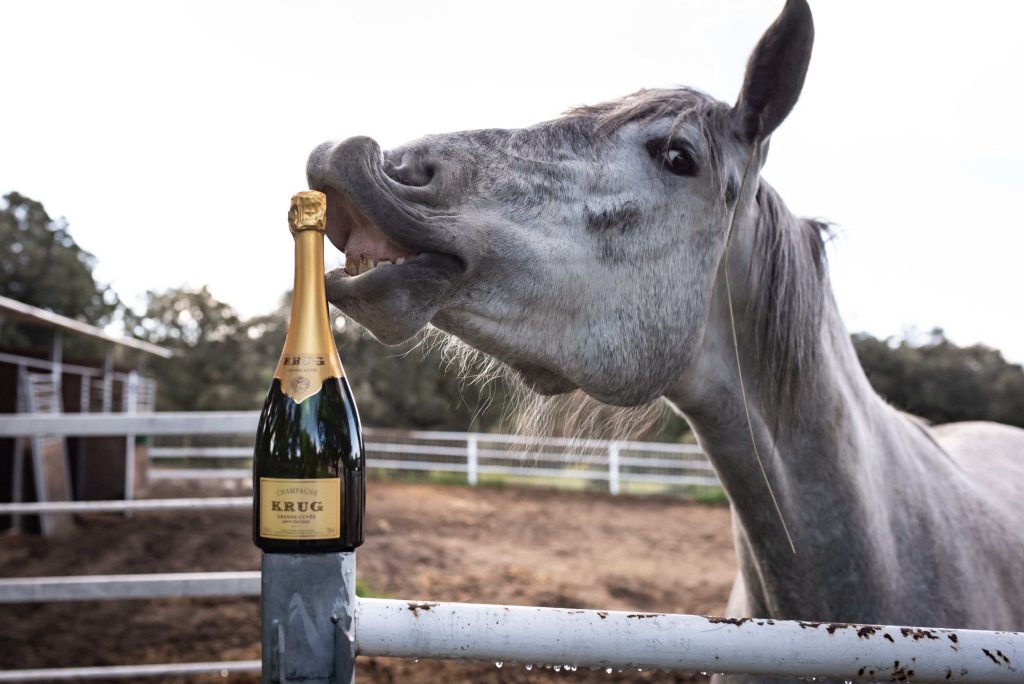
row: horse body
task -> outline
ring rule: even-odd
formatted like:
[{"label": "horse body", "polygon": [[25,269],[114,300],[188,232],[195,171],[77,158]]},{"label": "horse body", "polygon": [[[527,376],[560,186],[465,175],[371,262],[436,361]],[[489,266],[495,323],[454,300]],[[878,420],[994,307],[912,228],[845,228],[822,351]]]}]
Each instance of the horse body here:
[{"label": "horse body", "polygon": [[[757,388],[778,383],[776,378],[765,378],[755,349],[741,337],[739,353],[749,396],[750,418],[759,453],[782,515],[775,508],[753,452],[737,372],[724,288],[717,287],[705,336],[706,359],[686,376],[665,397],[689,420],[720,476],[731,501],[740,574],[728,607],[729,615],[1012,630],[1024,626],[1024,605],[1011,598],[1024,592],[1024,529],[1019,497],[1024,479],[1024,430],[990,423],[963,423],[932,429],[886,404],[869,386],[825,282],[824,310],[811,363],[799,370],[800,389],[788,397],[796,403],[781,410]],[[741,302],[766,285],[763,277],[742,278],[749,256],[732,258],[733,280],[744,285],[732,295]],[[737,326],[748,331],[758,325],[741,314]],[[778,222],[774,230],[794,230],[795,220]],[[739,239],[755,239],[756,231],[737,229]],[[756,251],[738,244],[737,255]],[[785,522],[796,552],[787,545]]]},{"label": "horse body", "polygon": [[369,137],[318,146],[307,163],[310,186],[328,193],[327,236],[347,255],[347,268],[327,274],[328,299],[386,343],[401,343],[430,323],[504,364],[537,392],[550,395],[578,390],[608,404],[627,407],[664,399],[688,419],[718,473],[733,506],[736,549],[742,568],[728,608],[731,615],[994,629],[1024,629],[1024,507],[1017,505],[1024,486],[1024,430],[971,423],[932,430],[889,406],[870,389],[831,295],[824,255],[826,225],[794,217],[760,175],[771,134],[796,104],[810,57],[814,26],[804,0],[790,0],[752,52],[740,97],[732,107],[689,88],[641,92],[620,101],[574,110],[562,118],[519,130],[468,131],[428,137],[384,153]]}]

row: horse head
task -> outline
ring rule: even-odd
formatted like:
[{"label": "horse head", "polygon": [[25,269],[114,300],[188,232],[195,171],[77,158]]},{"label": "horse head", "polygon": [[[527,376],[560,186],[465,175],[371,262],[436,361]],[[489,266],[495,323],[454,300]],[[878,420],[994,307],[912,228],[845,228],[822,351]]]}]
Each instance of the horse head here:
[{"label": "horse head", "polygon": [[329,300],[387,344],[402,342],[430,323],[510,366],[535,390],[548,395],[579,389],[606,403],[626,406],[644,403],[660,395],[694,364],[709,343],[705,335],[727,239],[727,220],[733,210],[742,218],[756,201],[756,180],[741,182],[750,161],[762,165],[769,137],[790,111],[799,96],[810,57],[814,26],[805,0],[790,0],[752,52],[739,100],[731,106],[690,88],[642,91],[618,101],[574,109],[559,119],[516,130],[476,130],[429,136],[385,152],[369,137],[319,145],[310,156],[307,169],[310,186],[328,194],[327,236],[347,257],[346,267],[327,274]]}]

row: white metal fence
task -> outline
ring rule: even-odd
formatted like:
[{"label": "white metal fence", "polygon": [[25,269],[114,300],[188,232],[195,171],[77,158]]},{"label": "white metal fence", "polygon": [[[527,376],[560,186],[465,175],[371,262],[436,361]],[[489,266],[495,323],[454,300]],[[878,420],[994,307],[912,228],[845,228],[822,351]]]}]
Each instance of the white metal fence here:
[{"label": "white metal fence", "polygon": [[[368,468],[380,470],[454,473],[464,476],[470,485],[492,478],[558,482],[600,483],[613,493],[717,487],[719,483],[709,463],[696,445],[513,436],[498,434],[368,429],[364,431]],[[156,479],[224,477],[248,477],[253,446],[205,446],[171,445],[165,440],[156,440],[149,452],[150,458],[161,466],[150,469],[150,476]]]},{"label": "white metal fence", "polygon": [[[612,494],[707,490],[720,485],[711,466],[697,445],[505,435],[501,434],[428,431],[407,431],[367,428],[363,431],[369,470],[457,474],[465,477],[470,486],[492,479],[607,488]],[[251,471],[252,439],[258,420],[258,412],[155,413],[91,415],[73,414],[0,418],[0,437],[33,434],[66,435],[151,435],[149,478],[158,479],[249,478]]]},{"label": "white metal fence", "polygon": [[[0,603],[46,601],[261,594],[263,621],[263,662],[247,661],[1,671],[0,682],[157,676],[262,671],[264,682],[310,679],[310,668],[321,668],[319,681],[352,683],[356,655],[467,659],[574,670],[578,667],[613,669],[631,668],[752,673],[862,681],[983,682],[1024,682],[1024,633],[768,620],[383,599],[355,599],[355,553],[298,556],[265,554],[262,572],[201,573],[0,579]],[[605,482],[613,492],[626,483],[671,477],[673,486],[698,484],[685,478],[708,478],[692,449],[621,442],[568,443],[557,440],[524,441],[505,436],[443,433],[407,434],[379,431],[367,435],[367,450],[382,468],[456,471],[477,482],[482,475],[519,476],[518,468],[546,470],[542,476]],[[151,415],[136,416],[25,416],[0,419],[0,437],[25,435],[172,434],[236,435],[253,433],[255,414]],[[63,506],[61,513],[88,510],[161,510],[198,507],[200,499],[178,499],[147,502],[59,502],[34,506]],[[243,459],[242,446],[178,446],[158,457],[170,459]],[[248,497],[210,499],[211,506],[230,508],[249,505]],[[12,504],[28,514],[34,504]]]}]

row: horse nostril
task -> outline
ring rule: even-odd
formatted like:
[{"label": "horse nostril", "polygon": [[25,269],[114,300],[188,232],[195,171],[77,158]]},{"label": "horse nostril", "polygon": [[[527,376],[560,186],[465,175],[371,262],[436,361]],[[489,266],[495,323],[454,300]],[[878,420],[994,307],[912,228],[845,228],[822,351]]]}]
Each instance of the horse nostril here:
[{"label": "horse nostril", "polygon": [[385,159],[384,172],[393,180],[404,185],[415,187],[422,187],[428,185],[435,175],[436,168],[433,162],[424,160],[420,155],[406,152],[400,156],[396,163],[389,158]]}]

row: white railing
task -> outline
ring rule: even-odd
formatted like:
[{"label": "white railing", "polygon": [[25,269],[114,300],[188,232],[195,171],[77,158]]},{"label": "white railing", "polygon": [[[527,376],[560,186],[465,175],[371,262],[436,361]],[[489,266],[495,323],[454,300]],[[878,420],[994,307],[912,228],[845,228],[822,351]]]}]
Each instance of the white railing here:
[{"label": "white railing", "polygon": [[[300,594],[289,592],[290,606],[300,600],[302,617],[320,601],[334,604],[335,616],[351,615],[352,621],[330,617],[352,642],[352,655],[493,661],[503,665],[574,670],[578,667],[690,671],[753,672],[780,676],[823,677],[860,681],[987,682],[1020,683],[1024,674],[1018,664],[1024,657],[1024,633],[781,620],[721,618],[692,615],[380,599],[338,598],[338,587],[308,589]],[[234,596],[266,596],[268,578],[259,571],[0,579],[0,603]],[[223,662],[0,671],[0,681],[158,676],[219,671],[244,672],[260,671],[259,661]],[[354,560],[314,556],[301,562],[339,564],[338,580],[354,581]],[[292,648],[302,647],[309,633],[286,633]],[[294,558],[274,557],[295,574]],[[301,622],[305,630],[312,628],[308,616]],[[321,644],[326,634],[311,635]],[[264,652],[264,660],[274,661],[274,655]]]},{"label": "white railing", "polygon": [[159,678],[204,675],[211,675],[225,677],[234,673],[260,673],[262,663],[258,660],[243,661],[176,663],[110,666],[47,668],[20,670],[0,670],[0,682],[20,682],[82,680],[108,680],[125,678],[132,679],[147,677]]},{"label": "white railing", "polygon": [[[63,600],[117,600],[161,597],[261,595],[263,662],[247,661],[1,671],[0,681],[166,676],[195,673],[263,671],[265,682],[294,679],[310,668],[334,673],[330,682],[352,683],[356,655],[486,660],[530,667],[619,669],[630,668],[764,674],[853,680],[1011,682],[1024,681],[1024,634],[1018,633],[607,611],[355,598],[355,553],[263,556],[263,571],[0,579],[0,603]],[[515,458],[550,463],[549,471],[576,470],[592,479],[607,480],[612,491],[635,475],[629,467],[674,468],[699,462],[692,447],[625,442],[582,441],[452,433],[403,433],[369,430],[367,437],[395,468],[444,466],[472,478],[504,467]],[[131,434],[252,434],[255,413],[186,416],[180,414],[125,416],[38,415],[0,418],[0,436]],[[244,458],[239,447],[179,447],[178,459]],[[120,502],[141,511],[196,507],[195,499],[179,499],[143,507],[142,502]],[[219,499],[217,505],[232,508],[249,506],[248,496]],[[107,510],[118,502],[100,502],[83,510]]]},{"label": "white railing", "polygon": [[[407,431],[365,428],[364,437],[368,469],[392,471],[450,473],[464,476],[471,486],[490,479],[550,483],[603,483],[612,494],[717,488],[719,484],[712,467],[697,445],[645,442],[440,431]],[[258,412],[195,412],[187,413],[163,413],[0,417],[0,437],[40,433],[69,435],[124,434],[152,435],[154,439],[148,454],[155,467],[150,467],[149,476],[154,479],[186,479],[249,478],[251,471],[252,439],[258,420]]]},{"label": "white railing", "polygon": [[[578,667],[690,671],[749,672],[806,678],[825,677],[851,681],[1020,682],[1023,674],[1019,664],[1024,657],[1024,633],[743,618],[720,618],[694,615],[357,598],[348,594],[354,581],[354,559],[322,556],[264,558],[264,571],[233,572],[0,579],[0,603],[262,595],[267,600],[267,569],[304,584],[302,593],[288,592],[289,608],[299,600],[302,631],[278,631],[289,639],[289,648],[304,648],[306,638],[322,644],[331,632],[317,633],[307,616],[319,601],[334,605],[329,622],[351,642],[352,655],[492,661],[502,665],[574,670]],[[239,672],[260,671],[260,661],[221,662],[0,671],[0,681],[161,676],[222,671]],[[326,564],[335,584],[344,578],[345,587],[308,584],[296,562]],[[264,643],[264,661],[276,662]]]},{"label": "white railing", "polygon": [[156,383],[153,379],[140,376],[134,372],[108,371],[101,367],[84,366],[25,356],[0,352],[0,363],[11,364],[31,374],[43,373],[54,377],[54,386],[59,388],[60,376],[65,374],[81,376],[79,410],[86,413],[101,412],[151,412],[155,406]]},{"label": "white railing", "polygon": [[0,579],[0,604],[75,601],[210,597],[215,596],[258,596],[260,592],[260,571],[170,573],[8,578]]}]

